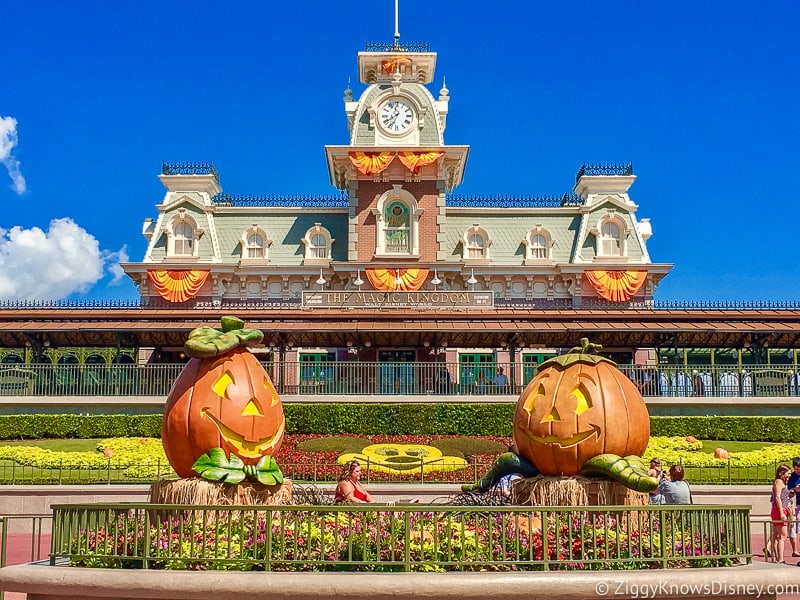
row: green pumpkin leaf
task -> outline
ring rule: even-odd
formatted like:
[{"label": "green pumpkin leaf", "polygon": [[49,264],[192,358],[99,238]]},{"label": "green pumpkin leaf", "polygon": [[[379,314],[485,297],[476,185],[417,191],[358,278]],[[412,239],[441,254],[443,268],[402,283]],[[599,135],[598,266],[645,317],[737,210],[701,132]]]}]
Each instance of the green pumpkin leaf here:
[{"label": "green pumpkin leaf", "polygon": [[221,319],[222,331],[206,326],[196,328],[189,334],[189,338],[183,346],[188,355],[199,359],[215,357],[226,353],[239,347],[255,346],[263,341],[263,331],[254,329],[243,329],[244,321],[234,316],[223,316]]},{"label": "green pumpkin leaf", "polygon": [[238,484],[245,478],[244,465],[240,458],[232,453],[229,459],[222,448],[211,448],[208,453],[200,456],[195,462],[192,467],[195,472],[206,480],[226,483],[231,484]]},{"label": "green pumpkin leaf", "polygon": [[263,456],[253,470],[255,472],[249,477],[253,477],[260,483],[266,485],[276,485],[283,482],[283,476],[273,456]]},{"label": "green pumpkin leaf", "polygon": [[634,455],[627,456],[623,458],[613,454],[601,454],[588,460],[581,468],[581,474],[585,476],[598,476],[610,478],[633,490],[641,492],[653,492],[658,486],[658,482],[655,478],[650,476],[642,458]]}]

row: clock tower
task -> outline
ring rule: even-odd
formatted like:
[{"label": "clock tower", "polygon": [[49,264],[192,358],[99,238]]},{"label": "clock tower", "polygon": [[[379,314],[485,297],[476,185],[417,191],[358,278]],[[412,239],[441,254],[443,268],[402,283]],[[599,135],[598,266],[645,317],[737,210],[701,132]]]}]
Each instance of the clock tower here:
[{"label": "clock tower", "polygon": [[423,267],[433,268],[437,262],[445,260],[443,227],[446,220],[445,194],[461,183],[469,146],[446,146],[443,137],[449,105],[449,91],[443,86],[436,99],[425,86],[433,81],[436,57],[425,44],[401,44],[397,35],[393,44],[368,44],[365,51],[358,53],[359,81],[367,86],[357,100],[349,88],[345,92],[344,101],[350,137],[349,145],[325,146],[331,183],[348,194],[349,201],[348,262],[353,266],[394,268]]}]

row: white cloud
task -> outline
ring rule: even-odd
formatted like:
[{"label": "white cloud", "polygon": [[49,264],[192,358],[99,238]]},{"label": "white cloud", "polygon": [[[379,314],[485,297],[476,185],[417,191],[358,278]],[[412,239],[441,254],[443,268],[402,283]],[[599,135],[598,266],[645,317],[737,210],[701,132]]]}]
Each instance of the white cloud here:
[{"label": "white cloud", "polygon": [[[99,248],[99,241],[69,218],[51,220],[47,233],[38,227],[27,229],[16,226],[8,230],[0,229],[0,300],[50,300],[64,298],[75,292],[86,292],[104,276],[105,257]],[[118,254],[121,259],[125,250],[124,246]],[[118,275],[111,267],[116,281]]]},{"label": "white cloud", "polygon": [[12,117],[0,117],[0,163],[7,169],[8,173],[12,180],[12,188],[17,194],[22,195],[26,190],[26,183],[20,169],[20,162],[14,157],[13,152],[18,143],[17,130],[17,121]]},{"label": "white cloud", "polygon": [[109,283],[109,285],[118,285],[126,275],[120,263],[129,261],[129,257],[127,253],[127,245],[125,245],[117,252],[104,252],[103,258],[106,263],[108,263],[108,270],[112,275],[112,279]]}]

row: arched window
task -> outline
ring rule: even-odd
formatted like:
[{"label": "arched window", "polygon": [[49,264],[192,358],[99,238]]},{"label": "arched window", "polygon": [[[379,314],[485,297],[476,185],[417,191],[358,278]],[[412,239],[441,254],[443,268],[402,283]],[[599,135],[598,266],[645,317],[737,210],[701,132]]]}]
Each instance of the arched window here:
[{"label": "arched window", "polygon": [[480,233],[473,233],[468,236],[467,249],[468,254],[467,258],[472,260],[485,258],[485,239]]},{"label": "arched window", "polygon": [[492,243],[488,232],[477,223],[465,231],[461,241],[463,249],[462,258],[465,263],[489,263],[489,249]]},{"label": "arched window", "polygon": [[525,263],[530,264],[550,260],[552,260],[551,249],[553,245],[549,232],[537,224],[534,228],[529,231],[525,239],[521,240],[525,247]]},{"label": "arched window", "polygon": [[311,237],[310,253],[311,257],[321,259],[328,259],[328,241],[326,237],[321,234],[316,234]]},{"label": "arched window", "polygon": [[264,237],[258,233],[253,233],[248,235],[246,243],[246,257],[250,259],[259,259],[264,258],[265,248]]},{"label": "arched window", "polygon": [[164,230],[167,237],[167,255],[171,257],[186,258],[196,258],[198,255],[198,241],[203,234],[203,230],[199,228],[193,217],[187,213],[185,209],[180,209]]},{"label": "arched window", "polygon": [[174,243],[173,247],[175,255],[182,256],[189,256],[193,255],[194,234],[194,228],[186,221],[181,221],[176,224],[173,230],[174,234]]},{"label": "arched window", "polygon": [[402,185],[394,185],[392,190],[386,192],[378,199],[377,206],[371,211],[375,218],[376,228],[376,256],[419,256],[419,238],[418,225],[423,209],[419,208],[413,195],[402,189]]},{"label": "arched window", "polygon": [[386,253],[396,254],[408,254],[410,251],[410,222],[409,207],[402,201],[396,200],[389,203],[386,207],[384,213],[385,231],[385,241],[384,246]]},{"label": "arched window", "polygon": [[590,232],[595,236],[596,244],[596,258],[604,259],[612,259],[627,256],[627,240],[630,230],[619,214],[612,210],[610,210],[598,220],[597,226]]},{"label": "arched window", "polygon": [[601,254],[605,256],[617,256],[621,255],[621,238],[619,226],[614,221],[609,221],[602,224],[601,231]]},{"label": "arched window", "polygon": [[541,234],[533,234],[531,237],[531,244],[530,246],[531,258],[538,259],[543,259],[547,258],[547,247],[546,238]]},{"label": "arched window", "polygon": [[252,226],[244,231],[240,239],[241,247],[241,262],[254,262],[263,263],[268,262],[268,249],[272,242],[264,230],[254,223]]},{"label": "arched window", "polygon": [[313,227],[309,229],[303,237],[302,241],[305,246],[305,264],[329,264],[331,257],[331,251],[334,240],[331,235],[330,231],[319,223],[315,223]]}]

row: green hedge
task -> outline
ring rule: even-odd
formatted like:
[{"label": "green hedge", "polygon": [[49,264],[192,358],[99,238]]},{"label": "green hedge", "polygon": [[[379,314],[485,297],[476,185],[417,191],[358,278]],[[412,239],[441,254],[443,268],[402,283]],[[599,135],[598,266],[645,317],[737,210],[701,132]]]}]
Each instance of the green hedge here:
[{"label": "green hedge", "polygon": [[[284,404],[288,433],[351,434],[438,434],[511,436],[514,404],[446,404],[442,403],[398,404],[361,403],[357,404],[330,403],[308,404]],[[83,415],[66,414],[60,415],[39,414],[35,415],[0,415],[0,439],[139,437],[160,437],[161,415]],[[661,436],[694,436],[699,439],[740,441],[793,442],[800,440],[800,417],[757,417],[653,416],[651,420],[651,434]]]}]

